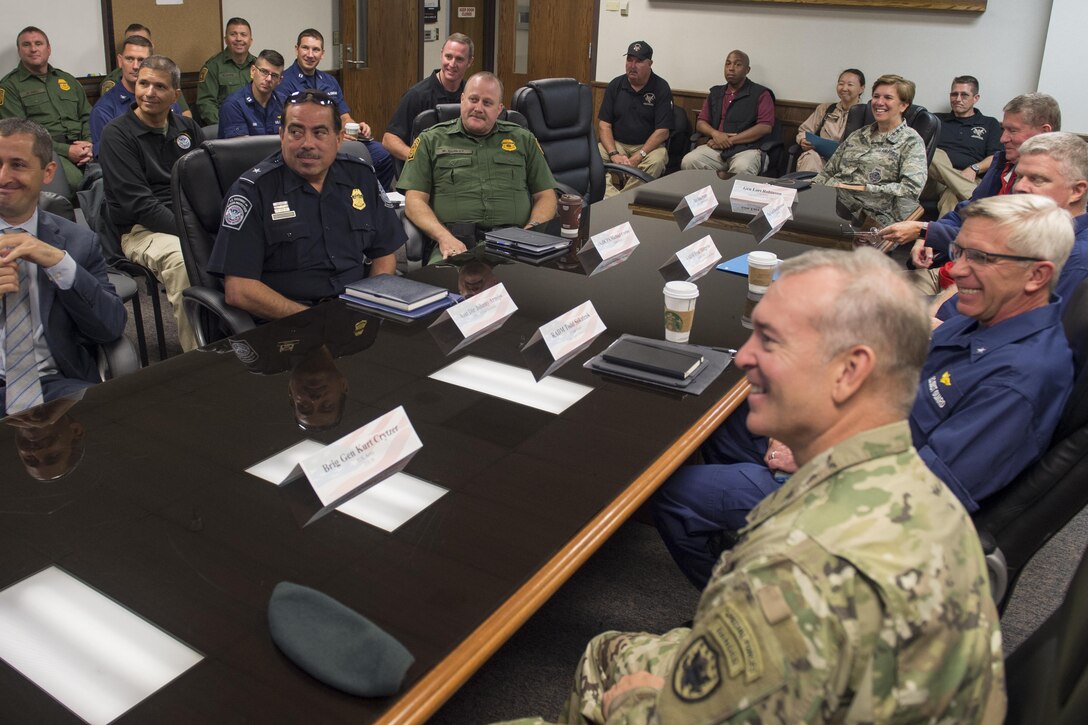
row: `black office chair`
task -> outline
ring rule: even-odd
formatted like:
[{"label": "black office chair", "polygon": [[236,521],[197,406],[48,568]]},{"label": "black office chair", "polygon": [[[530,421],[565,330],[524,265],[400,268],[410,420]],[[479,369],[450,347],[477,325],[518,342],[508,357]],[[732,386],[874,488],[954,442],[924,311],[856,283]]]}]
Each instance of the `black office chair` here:
[{"label": "black office chair", "polygon": [[1041,722],[1050,725],[1080,725],[1088,720],[1088,678],[1086,672],[1088,661],[1088,554],[1081,559],[1062,604],[1042,625],[1007,658],[1005,674],[1008,703],[1005,725],[1034,725]]},{"label": "black office chair", "polygon": [[[905,122],[920,135],[925,145],[927,158],[927,163],[931,162],[939,141],[941,129],[941,122],[939,118],[922,106],[911,104],[903,114]],[[865,126],[875,122],[870,103],[859,103],[850,109],[842,138],[846,139],[851,133]]]},{"label": "black office chair", "polygon": [[691,149],[692,128],[687,110],[679,105],[673,104],[673,126],[666,143],[668,159],[663,175],[667,175],[679,170],[683,156]]},{"label": "black office chair", "polygon": [[[108,278],[119,298],[126,303],[131,303],[132,314],[138,342],[139,360],[142,365],[147,365],[148,359],[146,340],[142,324],[142,310],[140,304],[139,287],[130,275],[110,267],[107,272]],[[77,216],[71,202],[67,199],[53,192],[42,190],[39,196],[39,206],[42,210],[55,214],[73,222],[77,222]]]},{"label": "black office chair", "polygon": [[208,273],[207,265],[222,219],[223,199],[228,189],[243,173],[280,148],[280,138],[269,135],[205,141],[200,148],[185,155],[173,167],[171,179],[172,203],[190,284],[183,294],[184,312],[194,329],[198,344],[202,346],[226,336],[243,332],[256,326],[249,313],[226,304],[222,279]]},{"label": "black office chair", "polygon": [[532,81],[515,92],[512,103],[514,109],[525,115],[529,128],[538,139],[554,177],[565,189],[588,198],[589,204],[601,200],[605,191],[605,172],[615,172],[647,182],[652,181],[652,177],[633,167],[604,162],[600,157],[593,113],[592,91],[589,86],[569,77]]},{"label": "black office chair", "polygon": [[218,139],[218,124],[209,124],[211,125],[206,125],[201,128],[202,134],[205,141]]},{"label": "black office chair", "polygon": [[63,169],[58,153],[54,149],[52,161],[56,164],[56,171],[52,180],[47,184],[43,185],[42,190],[53,193],[68,200],[74,204],[76,199],[74,191],[71,188]]},{"label": "black office chair", "polygon": [[1074,386],[1049,448],[1040,460],[1025,470],[1008,486],[983,501],[973,517],[983,543],[995,600],[1002,609],[1024,566],[1045,543],[1088,504],[1088,280],[1079,285],[1063,316],[1063,325],[1074,354],[1075,370]]},{"label": "black office chair", "polygon": [[[786,155],[785,147],[781,137],[782,133],[781,121],[775,116],[771,131],[761,138],[757,143],[757,147],[761,154],[760,167],[757,175],[764,177],[778,177],[784,170]],[[691,151],[708,137],[697,131],[691,135],[687,150]],[[771,92],[772,99],[775,97]]]}]

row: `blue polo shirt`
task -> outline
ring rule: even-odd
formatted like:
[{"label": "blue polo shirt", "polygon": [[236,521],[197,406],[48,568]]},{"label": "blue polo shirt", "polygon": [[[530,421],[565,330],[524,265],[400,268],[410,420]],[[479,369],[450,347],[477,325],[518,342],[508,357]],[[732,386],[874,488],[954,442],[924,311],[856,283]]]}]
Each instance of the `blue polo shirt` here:
[{"label": "blue polo shirt", "polygon": [[248,84],[229,95],[224,101],[220,108],[218,130],[218,136],[223,139],[249,135],[265,135],[278,134],[281,126],[283,109],[282,99],[273,91],[266,106],[262,107],[252,93],[252,84]]},{"label": "blue polo shirt", "polygon": [[909,421],[917,451],[932,472],[948,485],[970,513],[978,509],[980,501],[1002,488],[1047,450],[1073,384],[1073,356],[1060,322],[1060,304],[1054,302],[986,328],[970,317],[958,314],[935,330]]},{"label": "blue polo shirt", "polygon": [[[90,130],[94,156],[97,157],[99,152],[99,142],[103,130],[109,122],[125,113],[131,107],[135,100],[133,95],[127,91],[122,83],[118,83],[101,97],[94,106],[90,115]],[[175,103],[172,107],[173,112],[178,115],[183,114],[179,104]]]},{"label": "blue polo shirt", "polygon": [[327,73],[317,69],[312,76],[304,75],[297,61],[285,70],[282,81],[276,92],[280,96],[281,104],[292,93],[307,89],[315,89],[323,92],[336,99],[338,115],[350,113],[350,109],[343,96],[342,90],[337,80]]}]

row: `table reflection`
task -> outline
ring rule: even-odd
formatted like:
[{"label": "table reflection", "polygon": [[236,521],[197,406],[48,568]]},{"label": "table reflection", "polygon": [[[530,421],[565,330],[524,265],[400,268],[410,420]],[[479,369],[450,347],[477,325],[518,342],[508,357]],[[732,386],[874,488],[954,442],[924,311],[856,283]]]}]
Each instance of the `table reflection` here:
[{"label": "table reflection", "polygon": [[8,425],[16,428],[15,443],[19,458],[29,476],[38,481],[50,481],[60,479],[73,471],[83,458],[85,427],[73,418],[69,411],[83,398],[83,390],[75,395],[56,399],[22,412],[10,416],[4,421]]}]

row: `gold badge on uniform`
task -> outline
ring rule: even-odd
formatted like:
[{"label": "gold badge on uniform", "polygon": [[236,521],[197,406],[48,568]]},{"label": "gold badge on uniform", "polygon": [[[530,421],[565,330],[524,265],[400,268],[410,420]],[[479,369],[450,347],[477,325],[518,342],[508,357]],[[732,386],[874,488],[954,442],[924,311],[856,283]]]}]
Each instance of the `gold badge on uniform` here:
[{"label": "gold badge on uniform", "polygon": [[367,325],[368,320],[360,320],[355,323],[354,328],[354,336],[358,337],[358,336],[362,335]]},{"label": "gold badge on uniform", "polygon": [[418,136],[413,143],[411,147],[408,155],[406,161],[411,161],[415,156],[417,149],[419,145],[420,140]]},{"label": "gold badge on uniform", "polygon": [[208,69],[205,65],[200,71],[198,79],[198,83],[203,83],[208,73]]},{"label": "gold badge on uniform", "polygon": [[356,188],[351,191],[352,207],[357,210],[362,210],[366,208],[365,200],[360,189]]},{"label": "gold badge on uniform", "polygon": [[70,91],[70,86],[64,78],[58,78],[58,85],[62,91]]},{"label": "gold badge on uniform", "polygon": [[505,151],[511,152],[518,150],[513,140],[509,138],[502,139],[501,148]]},{"label": "gold badge on uniform", "polygon": [[684,702],[698,702],[705,699],[717,689],[722,682],[718,653],[705,636],[698,636],[679,657],[674,672],[672,684],[674,693]]}]

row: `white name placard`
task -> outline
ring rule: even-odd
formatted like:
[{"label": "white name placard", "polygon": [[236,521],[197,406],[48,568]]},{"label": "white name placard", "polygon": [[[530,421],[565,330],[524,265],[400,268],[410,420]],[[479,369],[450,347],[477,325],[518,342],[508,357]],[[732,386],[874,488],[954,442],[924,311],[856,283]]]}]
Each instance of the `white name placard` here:
[{"label": "white name placard", "polygon": [[602,261],[606,260],[625,252],[633,249],[640,244],[629,221],[591,237],[590,242],[597,251]]},{"label": "white name placard", "polygon": [[331,444],[318,453],[300,463],[314,491],[324,506],[328,506],[344,498],[364,484],[378,476],[420,449],[423,445],[401,405],[388,413]]},{"label": "white name placard", "polygon": [[763,213],[770,224],[773,228],[779,228],[792,218],[792,211],[790,206],[783,198],[779,198],[769,204],[763,208]]},{"label": "white name placard", "polygon": [[684,228],[685,231],[706,221],[713,213],[719,203],[710,185],[684,196],[684,202],[692,215],[691,219]]},{"label": "white name placard", "polygon": [[607,329],[603,321],[599,316],[591,301],[587,301],[540,327],[539,331],[553,359],[558,361],[593,339]]},{"label": "white name placard", "polygon": [[676,257],[680,262],[689,276],[696,276],[713,266],[722,259],[722,255],[715,245],[711,237],[707,235],[690,245],[676,252]]},{"label": "white name placard", "polygon": [[737,179],[734,183],[729,199],[766,205],[777,199],[782,199],[787,206],[792,206],[796,198],[797,189],[777,186],[776,185]]},{"label": "white name placard", "polygon": [[463,336],[467,338],[493,325],[497,325],[509,317],[518,309],[503,284],[500,283],[448,309],[449,316]]}]

